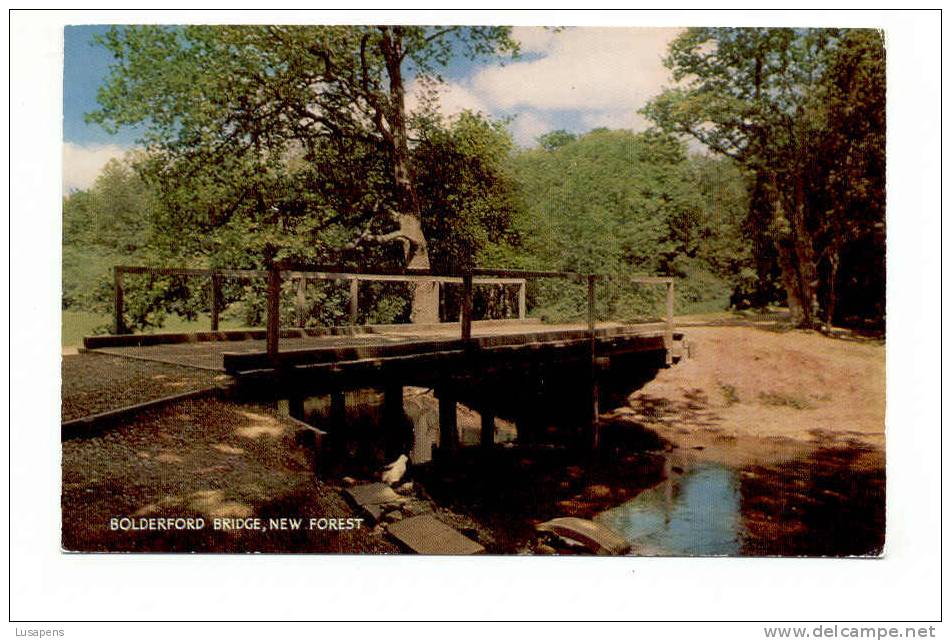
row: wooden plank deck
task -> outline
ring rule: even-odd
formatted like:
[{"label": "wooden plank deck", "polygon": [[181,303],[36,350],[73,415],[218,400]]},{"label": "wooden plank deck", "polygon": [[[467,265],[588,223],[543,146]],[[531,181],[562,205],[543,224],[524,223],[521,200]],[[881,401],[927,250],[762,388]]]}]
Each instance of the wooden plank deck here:
[{"label": "wooden plank deck", "polygon": [[[280,341],[280,360],[281,364],[310,366],[405,356],[445,353],[462,349],[464,343],[459,339],[459,323],[446,323],[439,326],[415,327],[411,325],[376,327],[366,333],[354,335],[325,335],[284,338]],[[208,340],[140,345],[96,347],[86,351],[212,370],[236,372],[267,367],[266,342],[262,337],[245,340]],[[587,338],[587,326],[583,324],[567,324],[547,325],[531,321],[507,323],[473,323],[471,345],[480,348],[499,348],[532,345],[559,345]],[[617,336],[653,338],[663,335],[664,323],[626,325],[615,323],[599,323],[594,332],[599,341]]]}]

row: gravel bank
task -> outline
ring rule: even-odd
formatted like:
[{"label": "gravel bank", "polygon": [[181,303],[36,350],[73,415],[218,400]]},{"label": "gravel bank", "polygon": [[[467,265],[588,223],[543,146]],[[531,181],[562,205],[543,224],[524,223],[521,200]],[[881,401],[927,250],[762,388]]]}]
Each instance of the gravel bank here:
[{"label": "gravel bank", "polygon": [[[280,417],[272,407],[204,399],[178,403],[140,414],[134,421],[92,438],[71,440],[63,443],[63,548],[74,551],[269,552],[394,553],[398,549],[371,527],[339,531],[301,529],[296,531],[276,530],[214,531],[210,524],[214,518],[279,518],[347,518],[360,516],[341,498],[339,488],[315,479],[309,450],[296,442],[296,427]],[[110,518],[202,517],[209,525],[198,531],[112,531]]]},{"label": "gravel bank", "polygon": [[198,369],[91,353],[62,356],[62,420],[68,420],[208,387],[227,379],[223,375]]}]

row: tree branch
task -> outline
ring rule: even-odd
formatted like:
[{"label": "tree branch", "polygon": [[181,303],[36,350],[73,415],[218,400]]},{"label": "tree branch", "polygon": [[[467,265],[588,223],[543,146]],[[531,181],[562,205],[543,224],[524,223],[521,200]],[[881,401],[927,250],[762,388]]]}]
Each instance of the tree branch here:
[{"label": "tree branch", "polygon": [[393,135],[384,121],[384,113],[378,97],[374,90],[370,86],[370,78],[366,54],[366,50],[369,39],[369,33],[364,33],[361,39],[360,46],[361,80],[361,85],[363,92],[363,97],[371,107],[373,111],[372,119],[376,128],[387,142],[392,144],[393,140]]},{"label": "tree branch", "polygon": [[365,229],[357,239],[347,245],[347,249],[355,249],[361,245],[369,243],[384,244],[396,241],[400,241],[411,246],[416,245],[415,241],[400,230],[382,234],[374,234]]}]

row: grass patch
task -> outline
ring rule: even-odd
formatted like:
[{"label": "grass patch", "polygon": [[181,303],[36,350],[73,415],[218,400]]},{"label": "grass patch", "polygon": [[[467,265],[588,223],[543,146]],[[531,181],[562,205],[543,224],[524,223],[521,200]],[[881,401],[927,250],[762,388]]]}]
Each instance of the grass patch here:
[{"label": "grass patch", "polygon": [[798,410],[813,409],[814,407],[809,401],[803,398],[787,394],[772,392],[760,392],[759,399],[764,405],[783,407],[790,407]]},{"label": "grass patch", "polygon": [[[113,320],[111,315],[85,311],[63,310],[62,314],[61,335],[61,347],[78,347],[82,345],[82,338],[86,336],[109,333],[111,329]],[[168,315],[162,327],[149,329],[147,333],[166,332],[190,332],[210,330],[210,316],[202,315],[194,320],[188,320],[176,315]],[[237,329],[244,328],[243,324],[234,319],[220,318],[219,329]]]},{"label": "grass patch", "polygon": [[728,407],[740,403],[740,398],[735,386],[720,383],[719,386],[722,394]]}]

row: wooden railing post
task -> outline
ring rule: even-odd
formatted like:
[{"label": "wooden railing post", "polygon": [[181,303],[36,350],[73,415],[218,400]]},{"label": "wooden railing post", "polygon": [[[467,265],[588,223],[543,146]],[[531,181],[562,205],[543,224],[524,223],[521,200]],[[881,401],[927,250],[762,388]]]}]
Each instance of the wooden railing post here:
[{"label": "wooden railing post", "polygon": [[349,315],[350,326],[353,327],[357,326],[359,305],[359,279],[354,277],[350,279],[349,286],[350,290]]},{"label": "wooden railing post", "polygon": [[595,328],[596,320],[595,289],[596,280],[597,276],[593,274],[587,274],[587,323],[589,332],[593,332]]},{"label": "wooden railing post", "polygon": [[279,352],[281,273],[277,267],[272,266],[269,271],[268,276],[267,305],[267,353],[269,358],[273,360],[277,358]]},{"label": "wooden railing post", "polygon": [[461,315],[461,333],[462,339],[468,341],[471,337],[472,314],[473,304],[473,277],[471,271],[468,271],[462,275],[463,283],[463,293]]},{"label": "wooden railing post", "polygon": [[301,274],[297,279],[295,306],[295,311],[297,326],[303,328],[306,322],[306,290],[307,278]]},{"label": "wooden railing post", "polygon": [[527,282],[523,280],[519,285],[518,296],[518,318],[523,321],[526,317],[526,290]]},{"label": "wooden railing post", "polygon": [[674,323],[673,319],[674,313],[674,283],[672,279],[667,281],[666,293],[666,315],[665,332],[666,364],[671,365],[673,361],[673,335]]},{"label": "wooden railing post", "polygon": [[219,320],[221,309],[221,275],[214,271],[211,277],[211,331],[218,331],[219,327]]},{"label": "wooden railing post", "polygon": [[114,266],[114,334],[124,334],[126,331],[124,320],[124,309],[123,270],[118,266]]}]

